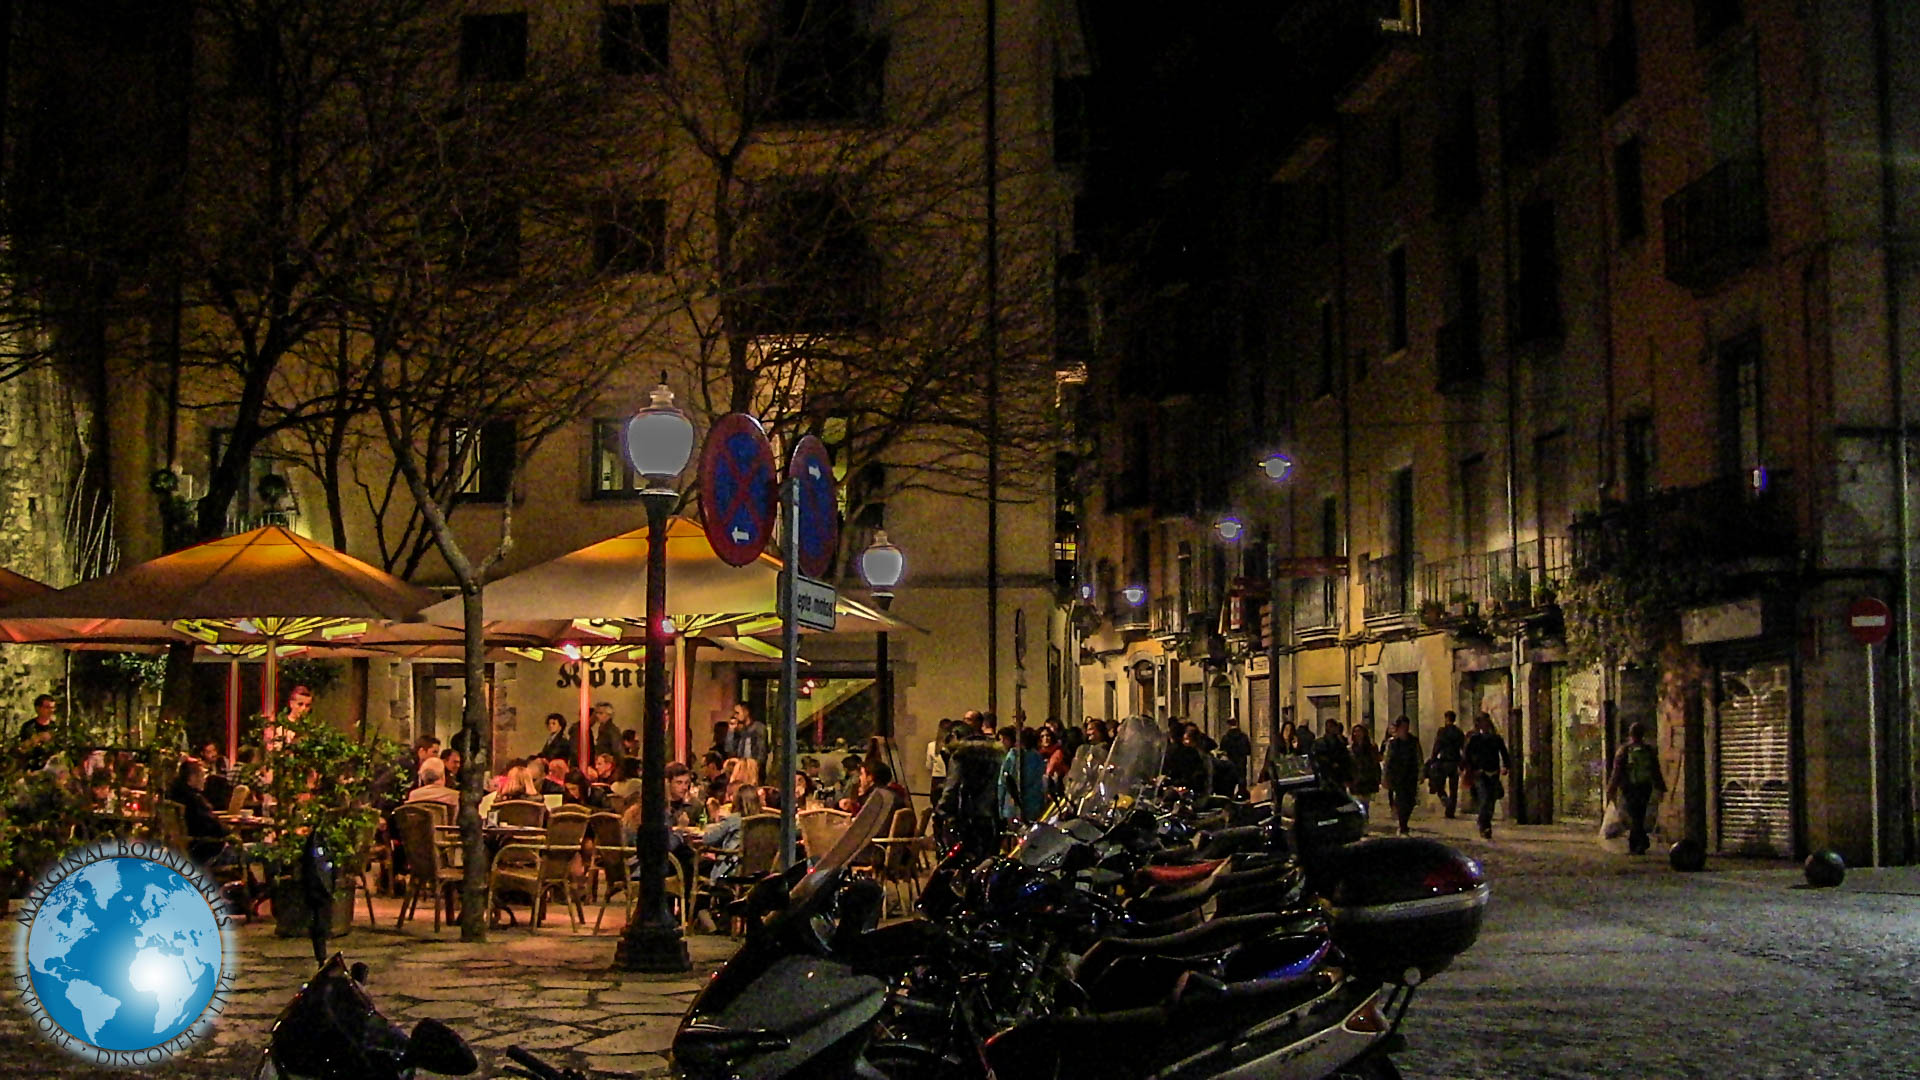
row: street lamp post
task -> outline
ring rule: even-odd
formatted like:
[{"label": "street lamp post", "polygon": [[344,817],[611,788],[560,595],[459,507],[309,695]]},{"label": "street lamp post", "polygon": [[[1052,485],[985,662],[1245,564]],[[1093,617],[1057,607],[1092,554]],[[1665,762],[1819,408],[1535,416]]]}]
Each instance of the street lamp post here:
[{"label": "street lamp post", "polygon": [[675,406],[672,392],[662,383],[651,392],[650,403],[628,420],[623,446],[628,462],[647,484],[641,495],[648,519],[646,598],[646,641],[641,785],[641,819],[637,837],[639,899],[616,951],[615,968],[641,972],[683,972],[691,969],[690,957],[678,923],[667,907],[665,889],[668,836],[665,772],[668,738],[665,650],[669,647],[666,608],[666,547],[668,518],[679,497],[676,482],[691,456],[694,433],[690,419]]},{"label": "street lamp post", "polygon": [[[860,572],[879,608],[884,612],[891,608],[894,587],[899,583],[904,571],[904,554],[889,541],[885,530],[877,530],[872,543],[862,552],[859,562]],[[891,744],[893,737],[893,681],[889,653],[889,634],[883,625],[877,636],[876,650],[879,734]]]}]

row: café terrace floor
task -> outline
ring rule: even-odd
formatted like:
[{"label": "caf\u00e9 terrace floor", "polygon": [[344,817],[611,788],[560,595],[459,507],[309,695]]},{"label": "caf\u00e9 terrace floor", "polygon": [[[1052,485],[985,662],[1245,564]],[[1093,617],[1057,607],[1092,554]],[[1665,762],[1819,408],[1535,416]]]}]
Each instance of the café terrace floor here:
[{"label": "caf\u00e9 terrace floor", "polygon": [[[540,930],[528,931],[523,908],[519,925],[491,929],[486,943],[462,944],[456,927],[434,932],[429,908],[396,931],[399,899],[375,896],[376,926],[369,926],[364,898],[357,901],[353,931],[332,944],[350,960],[369,964],[368,991],[389,1019],[406,1027],[427,1016],[446,1021],[475,1048],[481,1077],[509,1076],[505,1047],[518,1043],[557,1066],[573,1066],[599,1078],[667,1075],[665,1053],[681,1016],[700,986],[740,945],[725,935],[688,935],[693,971],[680,975],[629,974],[611,969],[622,911],[618,902],[609,910],[602,933],[588,932],[599,905],[587,905],[588,922],[575,930],[556,904]],[[11,976],[0,991],[0,1076],[207,1078],[253,1077],[258,1066],[268,1027],[302,981],[315,970],[308,940],[276,938],[271,914],[236,926],[239,949],[235,989],[209,1037],[165,1063],[134,1071],[114,1071],[68,1055],[34,1033]],[[0,936],[0,962],[10,976],[23,969],[16,923]]]}]

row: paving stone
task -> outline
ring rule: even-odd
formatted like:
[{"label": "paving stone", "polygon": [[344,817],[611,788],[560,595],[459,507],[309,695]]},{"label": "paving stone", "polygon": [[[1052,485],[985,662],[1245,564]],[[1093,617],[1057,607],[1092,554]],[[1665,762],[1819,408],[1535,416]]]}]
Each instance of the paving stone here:
[{"label": "paving stone", "polygon": [[512,1029],[480,1040],[468,1040],[476,1046],[502,1050],[509,1045],[518,1044],[534,1050],[572,1050],[594,1036],[570,1025],[544,1023],[533,1027]]},{"label": "paving stone", "polygon": [[687,1007],[686,1003],[675,999],[662,998],[652,1001],[607,1003],[603,1001],[599,1003],[601,1008],[607,1012],[620,1015],[655,1015],[679,1017],[685,1014]]},{"label": "paving stone", "polygon": [[584,990],[553,990],[524,992],[508,991],[493,999],[495,1008],[519,1010],[543,1008],[562,1008],[589,1005],[589,992]]},{"label": "paving stone", "polygon": [[581,1044],[572,1048],[577,1052],[586,1055],[617,1055],[650,1053],[657,1054],[664,1053],[670,1048],[673,1036],[678,1026],[677,1020],[647,1017],[642,1019],[631,1027]]},{"label": "paving stone", "polygon": [[533,980],[534,984],[544,989],[586,989],[590,990],[609,989],[617,985],[616,980],[608,979],[554,978],[536,975]]},{"label": "paving stone", "polygon": [[595,1077],[614,1076],[643,1077],[671,1075],[670,1059],[663,1055],[651,1054],[633,1054],[629,1055],[586,1055],[585,1066]]}]

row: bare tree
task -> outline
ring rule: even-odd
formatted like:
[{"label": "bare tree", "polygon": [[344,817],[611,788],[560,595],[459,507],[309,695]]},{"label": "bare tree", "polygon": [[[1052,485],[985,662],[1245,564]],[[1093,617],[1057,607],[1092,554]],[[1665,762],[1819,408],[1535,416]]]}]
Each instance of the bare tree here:
[{"label": "bare tree", "polygon": [[[603,47],[648,74],[632,92],[633,109],[681,155],[665,198],[673,213],[670,265],[693,337],[694,397],[707,413],[751,411],[777,436],[822,435],[851,478],[849,515],[912,487],[977,498],[985,491],[987,325],[997,314],[1005,421],[1001,435],[1013,491],[1038,490],[1051,466],[1047,387],[1052,259],[1006,259],[998,311],[989,313],[985,286],[983,93],[980,54],[958,45],[951,8],[931,3],[873,6],[849,0],[802,0],[756,5],[723,0],[689,0],[673,5],[670,44],[661,25],[603,27]],[[1000,208],[1008,251],[1052,244],[1035,161],[1007,163]]]}]

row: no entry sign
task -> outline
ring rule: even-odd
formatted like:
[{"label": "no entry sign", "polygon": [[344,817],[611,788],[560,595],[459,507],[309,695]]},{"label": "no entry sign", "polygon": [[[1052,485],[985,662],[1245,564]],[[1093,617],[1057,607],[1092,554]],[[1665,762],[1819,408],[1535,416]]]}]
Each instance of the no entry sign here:
[{"label": "no entry sign", "polygon": [[816,437],[809,435],[798,440],[789,463],[789,475],[797,481],[799,492],[798,552],[797,559],[798,568],[805,577],[826,578],[831,568],[838,537],[837,494],[830,458],[824,444]]},{"label": "no entry sign", "polygon": [[732,566],[746,566],[758,558],[771,536],[777,498],[775,464],[771,446],[758,420],[742,412],[723,415],[711,428],[702,451],[700,485],[705,532],[717,556]]},{"label": "no entry sign", "polygon": [[1851,634],[1861,644],[1871,646],[1885,641],[1889,635],[1891,627],[1890,610],[1884,602],[1874,597],[1862,597],[1853,601],[1848,610],[1848,627]]}]

